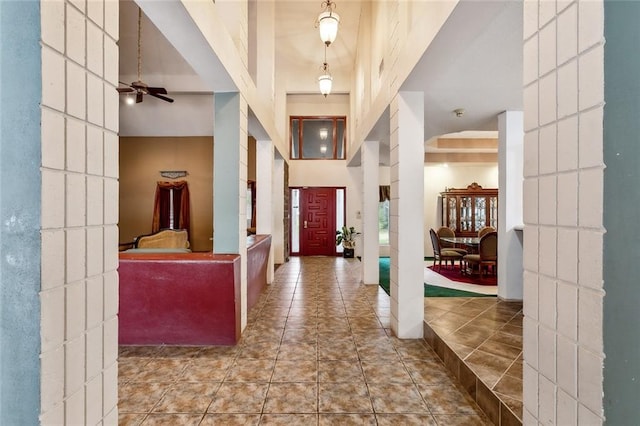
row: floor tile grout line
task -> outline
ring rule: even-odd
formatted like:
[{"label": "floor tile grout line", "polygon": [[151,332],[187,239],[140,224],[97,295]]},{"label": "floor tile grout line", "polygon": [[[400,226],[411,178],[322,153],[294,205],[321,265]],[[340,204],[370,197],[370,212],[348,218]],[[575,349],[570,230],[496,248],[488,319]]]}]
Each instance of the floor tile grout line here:
[{"label": "floor tile grout line", "polygon": [[[400,352],[401,347],[394,342],[390,328],[382,323],[379,308],[376,304],[375,297],[366,292],[350,291],[353,288],[358,287],[349,283],[342,283],[338,278],[337,283],[330,282],[327,287],[336,289],[336,293],[339,291],[342,298],[341,302],[343,307],[348,304],[355,301],[359,303],[366,301],[367,305],[375,317],[378,326],[371,328],[360,324],[357,325],[351,320],[359,318],[360,313],[345,312],[346,323],[349,325],[349,335],[352,341],[355,341],[355,335],[365,336],[373,330],[382,330],[382,336],[376,332],[376,335],[382,337],[393,346],[394,353],[403,363],[407,360]],[[314,314],[316,334],[314,338],[316,346],[316,365],[318,365],[320,353],[319,348],[319,324],[321,316],[321,306],[320,299],[316,299]],[[361,374],[365,375],[362,364],[364,361],[356,346],[356,352],[358,359]],[[284,337],[287,329],[285,321],[279,340],[279,344],[284,343]],[[236,352],[233,356],[234,361],[239,359],[241,352]],[[314,287],[320,289],[322,283],[317,280]],[[260,323],[260,318],[256,317],[252,323],[254,325]],[[272,371],[270,383],[272,382],[276,370]],[[316,383],[319,383],[318,372],[316,370]],[[264,305],[264,312],[267,313],[270,309]],[[417,382],[412,378],[413,385],[417,387]],[[377,420],[377,414],[374,409],[373,414]],[[224,376],[228,378],[228,370]],[[434,414],[429,411],[430,416]],[[318,409],[316,414],[320,414]],[[293,300],[292,296],[289,300]],[[370,383],[367,379],[366,383]]]},{"label": "floor tile grout line", "polygon": [[508,374],[506,374],[509,370],[518,360],[518,359],[522,353],[522,352],[516,358],[502,374],[496,382],[490,389],[495,392],[494,390],[495,386]]},{"label": "floor tile grout line", "polygon": [[[492,393],[497,394],[493,389],[498,382],[505,376],[507,371],[517,362],[522,353],[520,350],[520,354],[513,359],[510,363],[508,367],[502,372],[499,378],[493,386],[487,385],[473,369],[474,373],[478,380],[482,381],[492,392]],[[512,321],[522,313],[521,308],[518,312],[514,313],[512,317],[505,321],[503,325],[498,329],[493,330],[492,336],[496,334],[506,324]],[[480,344],[471,352],[463,359],[456,353],[456,355],[460,358],[463,363],[467,364],[464,359],[473,353],[477,351],[483,352],[479,349],[482,344]],[[496,395],[500,403],[501,404],[507,406],[508,410],[517,417],[511,408],[506,405],[506,403]],[[447,343],[444,335],[439,338],[452,350],[448,343]],[[470,368],[472,367],[466,365]],[[435,332],[436,331],[432,329]],[[492,308],[487,308],[490,309]]]},{"label": "floor tile grout line", "polygon": [[[466,356],[465,356],[463,360],[480,349],[479,348],[485,343],[489,341],[491,337],[495,335],[503,326],[511,321],[518,316],[521,310],[516,313],[498,329],[492,330],[491,334],[479,344],[475,346],[471,352]],[[448,333],[447,336],[455,333],[459,331],[466,326],[471,324],[474,320],[479,318],[481,315],[490,310],[495,306],[497,306],[499,301],[497,301],[495,305],[488,307],[479,314],[474,317],[470,320],[459,327],[452,332]],[[440,337],[444,340],[445,336]],[[462,304],[470,303],[468,301]]]}]

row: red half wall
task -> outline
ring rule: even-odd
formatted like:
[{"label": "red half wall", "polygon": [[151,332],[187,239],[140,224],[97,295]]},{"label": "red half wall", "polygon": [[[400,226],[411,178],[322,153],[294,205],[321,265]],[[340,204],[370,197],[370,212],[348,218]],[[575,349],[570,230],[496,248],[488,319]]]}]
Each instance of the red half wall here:
[{"label": "red half wall", "polygon": [[119,265],[119,343],[125,345],[212,345],[217,344],[234,345],[240,336],[240,255],[215,255],[211,253],[154,254],[146,253],[121,253]]},{"label": "red half wall", "polygon": [[248,313],[254,307],[267,283],[267,269],[269,258],[271,242],[271,235],[257,235],[248,237],[247,260],[247,307]]}]

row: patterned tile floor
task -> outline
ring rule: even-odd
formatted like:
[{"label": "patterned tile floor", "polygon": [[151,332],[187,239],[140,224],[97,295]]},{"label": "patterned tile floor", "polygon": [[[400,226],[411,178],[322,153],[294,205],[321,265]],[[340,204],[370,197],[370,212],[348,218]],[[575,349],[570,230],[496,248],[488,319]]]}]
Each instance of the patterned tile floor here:
[{"label": "patterned tile floor", "polygon": [[425,320],[431,328],[439,337],[473,372],[518,418],[522,420],[522,335],[522,302],[503,301],[496,298],[425,298]]},{"label": "patterned tile floor", "polygon": [[248,318],[248,324],[240,343],[234,347],[121,347],[119,362],[119,420],[121,425],[155,424],[178,425],[351,425],[484,425],[490,423],[423,340],[401,340],[394,337],[389,328],[389,298],[379,286],[366,286],[358,283],[360,262],[349,258],[313,258],[294,258],[277,270],[275,282],[269,286]]}]

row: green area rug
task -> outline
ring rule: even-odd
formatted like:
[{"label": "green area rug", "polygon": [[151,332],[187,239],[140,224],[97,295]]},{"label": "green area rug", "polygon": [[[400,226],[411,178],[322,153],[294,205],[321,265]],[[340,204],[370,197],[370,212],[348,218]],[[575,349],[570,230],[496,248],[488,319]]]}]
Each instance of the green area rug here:
[{"label": "green area rug", "polygon": [[[424,297],[494,297],[496,296],[472,292],[430,285],[424,282]],[[390,295],[390,257],[379,257],[379,284],[388,295]]]}]

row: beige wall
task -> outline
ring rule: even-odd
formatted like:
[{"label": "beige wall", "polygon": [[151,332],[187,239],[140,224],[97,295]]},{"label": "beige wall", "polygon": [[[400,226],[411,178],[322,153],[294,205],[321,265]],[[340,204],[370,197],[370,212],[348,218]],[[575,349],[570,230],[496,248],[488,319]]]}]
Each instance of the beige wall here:
[{"label": "beige wall", "polygon": [[42,160],[41,285],[41,401],[40,424],[117,424],[118,376],[118,279],[117,272],[118,208],[117,203],[118,181],[118,96],[115,88],[118,84],[118,1],[95,1],[85,2],[41,1],[42,59]]},{"label": "beige wall", "polygon": [[[433,250],[428,232],[430,228],[437,229],[440,225],[438,213],[438,197],[445,188],[466,188],[471,182],[476,182],[485,188],[498,188],[498,165],[491,163],[486,164],[449,164],[447,168],[440,164],[425,164],[424,173],[424,256],[433,256]],[[379,185],[390,185],[390,167],[379,166]],[[390,250],[389,245],[380,245],[380,256],[390,256]]]},{"label": "beige wall", "polygon": [[436,165],[425,165],[424,170],[424,213],[425,217],[424,228],[424,256],[433,256],[433,250],[428,232],[430,228],[436,229],[441,225],[439,221],[438,210],[438,198],[445,187],[452,188],[465,188],[472,183],[476,182],[484,188],[498,188],[498,168],[497,164],[478,165],[450,164],[447,168],[440,164]]},{"label": "beige wall", "polygon": [[603,423],[603,276],[602,267],[603,245],[603,192],[604,18],[603,1],[576,2],[533,1],[524,3],[524,179],[524,311],[523,334],[524,362],[523,370],[524,424],[598,425]]},{"label": "beige wall", "polygon": [[[289,186],[313,186],[320,187],[325,186],[346,187],[346,223],[359,229],[361,228],[361,220],[357,214],[361,209],[361,174],[358,167],[346,167],[346,160],[289,160]],[[308,116],[347,116],[347,131],[352,125],[349,114],[349,95],[331,95],[325,99],[319,95],[289,95],[287,102],[287,120],[293,115]],[[287,144],[289,144],[289,125],[287,121]],[[347,141],[347,155],[349,155],[348,146],[350,141]],[[289,150],[285,155],[289,157]],[[358,248],[355,253],[359,253]]]},{"label": "beige wall", "polygon": [[213,218],[213,137],[133,137],[120,139],[120,242],[132,241],[135,236],[151,232],[152,218],[156,185],[157,181],[171,181],[159,175],[161,170],[186,170],[188,174],[184,180],[188,181],[191,201],[191,244],[194,251],[212,251]]},{"label": "beige wall", "polygon": [[[350,146],[347,158],[358,149],[385,110],[389,106],[399,87],[413,69],[457,4],[458,0],[447,1],[411,2],[400,0],[391,0],[382,2],[372,2],[369,6],[364,6],[358,33],[357,54],[352,85],[351,99],[352,109],[350,135]],[[384,61],[383,70],[379,71]]]}]

